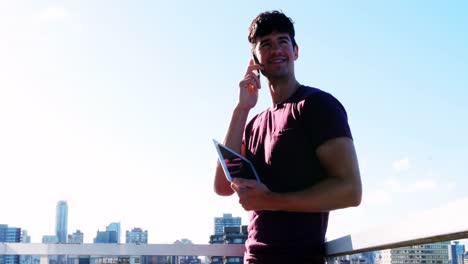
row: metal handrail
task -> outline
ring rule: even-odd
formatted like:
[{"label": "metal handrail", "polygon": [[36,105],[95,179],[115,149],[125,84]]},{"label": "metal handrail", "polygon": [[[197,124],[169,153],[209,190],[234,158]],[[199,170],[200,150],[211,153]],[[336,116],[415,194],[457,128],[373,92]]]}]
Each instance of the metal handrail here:
[{"label": "metal handrail", "polygon": [[400,222],[396,223],[391,223],[359,233],[335,239],[326,243],[326,252],[329,257],[347,255],[377,250],[388,249],[439,242],[468,238],[468,215],[461,212],[464,208],[468,208],[468,197],[454,202],[446,206],[433,209],[418,213],[410,214],[406,217],[402,217]]}]

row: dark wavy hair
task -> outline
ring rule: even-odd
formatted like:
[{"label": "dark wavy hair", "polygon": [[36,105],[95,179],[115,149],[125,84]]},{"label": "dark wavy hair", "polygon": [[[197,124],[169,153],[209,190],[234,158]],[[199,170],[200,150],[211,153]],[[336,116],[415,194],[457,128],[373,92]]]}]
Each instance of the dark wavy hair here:
[{"label": "dark wavy hair", "polygon": [[268,11],[259,14],[252,22],[249,28],[248,41],[253,45],[255,45],[257,37],[262,37],[267,35],[275,31],[282,33],[288,33],[292,41],[293,47],[297,46],[295,39],[295,32],[292,19],[288,17],[280,11]]}]

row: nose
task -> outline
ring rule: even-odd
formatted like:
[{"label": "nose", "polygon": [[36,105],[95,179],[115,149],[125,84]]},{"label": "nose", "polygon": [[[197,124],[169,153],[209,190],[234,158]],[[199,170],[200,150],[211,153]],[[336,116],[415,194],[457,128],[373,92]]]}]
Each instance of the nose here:
[{"label": "nose", "polygon": [[281,52],[282,50],[282,49],[281,45],[277,44],[272,44],[271,48],[270,50],[271,54],[277,54]]}]

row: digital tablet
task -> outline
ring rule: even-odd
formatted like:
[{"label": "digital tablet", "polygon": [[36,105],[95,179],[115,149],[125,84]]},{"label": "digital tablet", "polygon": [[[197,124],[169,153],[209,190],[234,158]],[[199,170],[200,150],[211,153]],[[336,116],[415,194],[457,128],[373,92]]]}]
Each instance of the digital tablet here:
[{"label": "digital tablet", "polygon": [[213,139],[214,144],[218,153],[218,157],[224,172],[229,182],[232,182],[232,178],[240,178],[251,179],[255,180],[260,181],[257,173],[252,163],[247,159],[240,154]]}]

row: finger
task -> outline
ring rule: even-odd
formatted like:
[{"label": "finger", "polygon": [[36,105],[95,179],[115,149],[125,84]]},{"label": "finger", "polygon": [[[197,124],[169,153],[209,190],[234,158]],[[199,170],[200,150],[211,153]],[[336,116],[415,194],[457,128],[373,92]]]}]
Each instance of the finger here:
[{"label": "finger", "polygon": [[[255,59],[255,55],[254,54],[250,61],[249,66],[257,65],[264,66],[262,65]],[[255,74],[257,78],[260,78],[260,71],[263,67],[262,68],[255,70],[254,71]],[[260,85],[259,86],[260,88]]]},{"label": "finger", "polygon": [[253,75],[247,75],[249,76],[245,76],[243,80],[239,83],[239,87],[242,88],[250,88],[252,86],[257,86],[257,83],[254,78]]},{"label": "finger", "polygon": [[258,82],[256,81],[252,78],[253,79],[246,79],[240,82],[240,85],[239,85],[241,89],[247,89],[250,94],[257,94],[258,88],[259,90]]},{"label": "finger", "polygon": [[233,182],[231,182],[231,188],[237,193],[238,193],[243,189],[245,188],[242,186],[240,186],[236,184]]},{"label": "finger", "polygon": [[251,64],[253,65],[249,65],[247,68],[246,74],[244,75],[248,75],[248,74],[258,70],[263,70],[263,65],[259,64]]},{"label": "finger", "polygon": [[260,89],[261,87],[260,78],[259,80],[260,74],[259,70],[254,70],[252,71],[247,75],[255,81],[257,89]]},{"label": "finger", "polygon": [[241,178],[233,178],[232,183],[238,186],[244,186],[250,188],[254,188],[256,186],[257,182],[256,180],[252,180]]},{"label": "finger", "polygon": [[245,79],[240,83],[244,83],[245,85],[244,87],[253,90],[251,91],[255,90],[260,89],[261,86],[260,81],[257,75],[251,72],[247,77],[246,75]]},{"label": "finger", "polygon": [[256,71],[251,74],[253,74],[253,78],[252,76],[254,83],[255,81],[255,88],[260,89],[261,87],[261,85],[258,73],[256,72],[258,71]]},{"label": "finger", "polygon": [[233,167],[231,168],[241,167],[242,165],[242,163],[238,162],[240,163],[226,163],[226,166],[229,168]]},{"label": "finger", "polygon": [[254,75],[255,77],[254,79],[257,85],[258,89],[262,88],[261,87],[260,78],[259,80],[259,75],[260,73],[256,71],[255,71]]},{"label": "finger", "polygon": [[245,194],[245,192],[249,189],[251,189],[247,186],[236,186],[237,190],[236,193],[241,196],[241,195]]},{"label": "finger", "polygon": [[228,168],[228,170],[231,175],[235,175],[241,172],[242,171],[238,168]]},{"label": "finger", "polygon": [[226,164],[228,167],[231,166],[238,166],[242,164],[242,162],[240,158],[236,158],[234,159],[224,159]]},{"label": "finger", "polygon": [[258,96],[258,90],[261,88],[257,88],[257,86],[256,85],[250,84],[248,88],[248,92],[252,95]]}]

